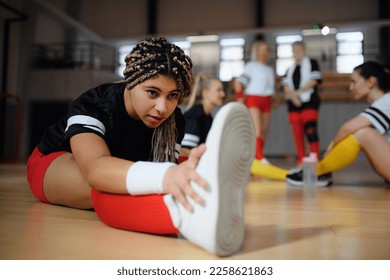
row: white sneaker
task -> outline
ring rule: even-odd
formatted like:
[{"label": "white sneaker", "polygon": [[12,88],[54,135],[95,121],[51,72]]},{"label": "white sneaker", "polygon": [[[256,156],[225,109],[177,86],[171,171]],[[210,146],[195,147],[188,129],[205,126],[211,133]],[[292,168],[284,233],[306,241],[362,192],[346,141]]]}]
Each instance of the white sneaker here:
[{"label": "white sneaker", "polygon": [[247,185],[255,151],[254,129],[251,117],[246,107],[238,102],[231,102],[222,107],[218,112],[214,119],[206,141],[206,151],[202,156],[196,169],[201,176],[209,183],[207,191],[192,182],[192,187],[205,200],[205,205],[201,206],[188,198],[194,209],[192,213],[188,211],[170,195],[166,195],[164,199],[172,218],[174,224],[185,238],[210,252],[219,256],[227,256],[233,254],[241,248],[244,236],[244,201],[243,190]]},{"label": "white sneaker", "polygon": [[260,161],[265,164],[272,164],[270,162],[267,158],[263,157]]}]

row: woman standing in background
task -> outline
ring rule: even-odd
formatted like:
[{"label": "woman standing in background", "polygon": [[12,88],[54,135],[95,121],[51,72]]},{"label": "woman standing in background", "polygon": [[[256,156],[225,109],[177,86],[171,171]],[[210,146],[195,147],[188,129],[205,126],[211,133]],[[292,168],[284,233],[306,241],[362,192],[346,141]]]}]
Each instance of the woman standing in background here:
[{"label": "woman standing in background", "polygon": [[234,85],[237,101],[243,103],[248,107],[254,123],[256,140],[256,153],[255,158],[268,164],[268,160],[264,157],[263,150],[270,123],[271,107],[271,97],[275,91],[275,73],[271,66],[267,65],[270,50],[268,44],[264,41],[254,42],[252,54],[253,54],[254,58],[246,64],[243,74],[236,79]]},{"label": "woman standing in background", "polygon": [[298,157],[297,166],[302,166],[302,161],[305,156],[305,134],[309,143],[309,148],[310,152],[315,153],[319,156],[319,136],[317,131],[318,121],[318,113],[321,101],[318,92],[318,85],[322,82],[322,78],[318,63],[317,61],[306,56],[305,51],[305,44],[301,41],[297,41],[292,44],[292,49],[295,62],[287,71],[286,75],[282,79],[282,85],[287,101],[289,121],[291,125]]}]

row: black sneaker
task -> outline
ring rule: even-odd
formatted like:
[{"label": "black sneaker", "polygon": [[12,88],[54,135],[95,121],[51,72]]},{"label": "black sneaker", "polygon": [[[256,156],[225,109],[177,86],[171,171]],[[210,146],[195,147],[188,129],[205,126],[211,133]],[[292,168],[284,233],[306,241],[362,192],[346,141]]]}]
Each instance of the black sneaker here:
[{"label": "black sneaker", "polygon": [[[291,185],[294,186],[303,187],[303,171],[302,169],[294,172],[289,173],[286,177],[286,181]],[[316,184],[317,187],[325,187],[329,186],[333,184],[332,173],[325,173],[327,174],[319,175]]]},{"label": "black sneaker", "polygon": [[332,185],[333,184],[333,180],[332,173],[325,173],[327,174],[323,174],[319,176],[318,177],[317,182],[317,186],[320,187],[327,187]]},{"label": "black sneaker", "polygon": [[288,183],[289,184],[293,186],[303,187],[303,171],[302,169],[296,170],[297,169],[293,170],[288,174],[286,176],[286,180]]}]

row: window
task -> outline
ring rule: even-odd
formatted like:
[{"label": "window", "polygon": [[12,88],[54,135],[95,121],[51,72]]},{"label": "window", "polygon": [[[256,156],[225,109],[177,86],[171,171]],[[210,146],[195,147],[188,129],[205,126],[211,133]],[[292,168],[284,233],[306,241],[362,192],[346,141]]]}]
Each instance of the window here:
[{"label": "window", "polygon": [[233,38],[229,39],[221,39],[220,42],[221,54],[219,68],[219,77],[221,81],[229,81],[233,78],[239,76],[244,70],[245,63],[244,58],[244,48],[245,40],[242,38]]},{"label": "window", "polygon": [[336,34],[337,47],[337,51],[336,62],[337,72],[342,73],[351,73],[354,67],[364,62],[363,49],[363,32],[342,32]]},{"label": "window", "polygon": [[131,51],[135,46],[136,45],[127,45],[119,47],[119,60],[117,70],[117,74],[122,77],[123,77],[123,72],[126,66],[126,64],[124,60],[125,58]]},{"label": "window", "polygon": [[181,48],[186,53],[184,54],[189,55],[191,46],[191,42],[187,41],[178,41],[174,42],[171,42]]},{"label": "window", "polygon": [[276,49],[277,47],[276,54],[276,74],[280,76],[281,76],[285,75],[288,68],[293,64],[294,60],[292,52],[292,46],[290,45],[296,41],[301,41],[303,36],[299,35],[285,35],[283,36],[277,36],[276,39]]}]

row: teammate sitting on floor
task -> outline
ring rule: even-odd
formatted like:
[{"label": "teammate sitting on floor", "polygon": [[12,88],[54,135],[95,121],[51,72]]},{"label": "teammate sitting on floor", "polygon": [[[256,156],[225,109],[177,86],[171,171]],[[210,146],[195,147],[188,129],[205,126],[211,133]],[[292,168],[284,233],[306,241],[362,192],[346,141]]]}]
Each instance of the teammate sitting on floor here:
[{"label": "teammate sitting on floor", "polygon": [[223,103],[225,95],[222,82],[217,79],[208,78],[201,72],[196,75],[191,95],[184,114],[185,122],[185,133],[184,138],[181,144],[182,146],[180,153],[179,162],[188,158],[191,149],[196,147],[203,143],[205,143],[207,135],[211,127],[213,119],[212,113],[214,112],[215,108],[220,107]]},{"label": "teammate sitting on floor", "polygon": [[178,106],[189,94],[192,84],[192,61],[180,48],[162,38],[151,38],[138,43],[125,59],[124,82],[104,84],[85,92],[71,104],[68,115],[49,128],[29,158],[27,168],[29,184],[33,194],[43,202],[83,209],[94,208],[99,218],[109,226],[127,230],[158,234],[175,234],[180,233],[190,241],[215,254],[222,256],[233,254],[241,247],[244,235],[243,212],[243,189],[247,184],[255,146],[251,118],[245,106],[237,103],[231,103],[221,109],[215,118],[205,145],[192,149],[187,161],[177,165],[180,147],[184,134],[184,118]]},{"label": "teammate sitting on floor", "polygon": [[[332,183],[330,173],[346,167],[353,163],[362,149],[377,173],[387,181],[390,181],[390,92],[390,75],[388,69],[375,62],[366,62],[354,68],[351,78],[350,90],[351,90],[355,99],[366,99],[370,106],[357,116],[343,124],[337,133],[325,156],[318,164],[318,186],[322,187],[327,186]],[[286,179],[288,183],[298,186],[302,186],[302,170],[294,173],[287,175]]]}]

